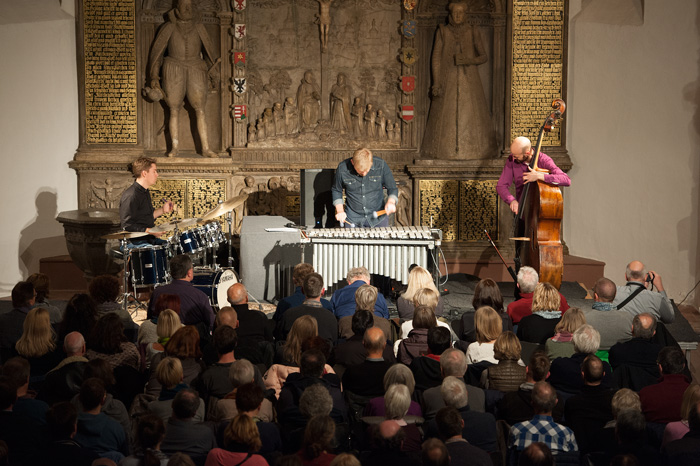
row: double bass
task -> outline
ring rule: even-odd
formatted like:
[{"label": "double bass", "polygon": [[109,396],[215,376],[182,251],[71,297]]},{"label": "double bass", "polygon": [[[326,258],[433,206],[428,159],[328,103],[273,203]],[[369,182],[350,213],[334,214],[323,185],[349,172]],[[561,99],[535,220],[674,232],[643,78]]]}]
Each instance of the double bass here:
[{"label": "double bass", "polygon": [[[525,183],[519,202],[519,209],[514,219],[512,239],[516,241],[515,256],[516,270],[523,266],[529,266],[538,271],[540,282],[548,282],[558,289],[561,285],[563,273],[563,247],[561,243],[561,224],[563,217],[563,201],[560,187],[541,181]],[[552,110],[546,117],[542,126],[539,131],[534,153],[529,164],[531,171],[549,172],[537,166],[544,133],[550,131],[564,112],[566,107],[564,100],[556,99],[552,104]]]}]

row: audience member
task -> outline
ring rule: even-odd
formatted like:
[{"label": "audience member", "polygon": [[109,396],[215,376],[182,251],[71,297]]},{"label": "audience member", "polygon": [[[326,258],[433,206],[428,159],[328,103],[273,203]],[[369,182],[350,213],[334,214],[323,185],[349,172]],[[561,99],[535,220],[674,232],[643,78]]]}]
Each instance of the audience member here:
[{"label": "audience member", "polygon": [[328,466],[336,455],[331,453],[336,427],[332,419],[328,416],[319,415],[311,418],[306,425],[301,448],[297,455],[301,458],[303,466]]},{"label": "audience member", "polygon": [[[415,380],[412,372],[406,365],[397,363],[391,366],[384,376],[383,384],[385,393],[392,384],[401,384],[407,387],[412,396],[414,395],[415,385]],[[364,416],[385,416],[385,401],[384,396],[372,398],[365,407]],[[418,416],[422,415],[421,406],[415,401],[411,401],[406,415]]]},{"label": "audience member", "polygon": [[15,345],[22,335],[23,331],[23,325],[27,315],[35,303],[36,294],[32,284],[25,281],[21,281],[14,286],[11,293],[13,310],[0,315],[0,362],[3,362],[15,355]]},{"label": "audience member", "polygon": [[648,313],[634,315],[632,323],[632,339],[628,341],[617,343],[609,349],[609,361],[615,373],[616,379],[620,385],[637,391],[656,382],[660,376],[657,362],[658,354],[664,346],[653,342],[652,338],[656,332],[657,321],[655,317]]},{"label": "audience member", "polygon": [[[163,421],[167,421],[172,412],[172,402],[179,391],[190,387],[182,382],[183,378],[183,372],[182,365],[179,359],[172,357],[166,357],[160,361],[155,370],[156,376],[158,381],[162,387],[157,399],[148,403],[148,410],[160,417]],[[205,411],[205,406],[202,400],[193,419],[196,423],[204,421]]]},{"label": "audience member", "polygon": [[615,435],[617,441],[615,445],[603,452],[595,453],[589,455],[589,462],[596,466],[600,466],[614,464],[611,460],[623,456],[636,460],[637,464],[645,466],[653,466],[664,464],[663,459],[657,448],[650,446],[647,434],[647,426],[643,415],[640,411],[634,409],[630,410],[624,410],[619,413],[616,420]]},{"label": "audience member", "polygon": [[597,280],[593,288],[593,295],[594,301],[591,306],[591,309],[584,310],[586,322],[598,330],[601,336],[600,350],[609,350],[614,344],[631,339],[632,315],[624,310],[617,310],[613,304],[616,294],[617,287],[613,281],[607,278],[603,277]]},{"label": "audience member", "polygon": [[157,334],[157,324],[160,313],[168,309],[176,313],[179,319],[180,313],[180,298],[178,295],[164,293],[166,294],[161,294],[155,299],[154,310],[155,315],[149,316],[146,320],[141,323],[138,334],[137,341],[140,344],[145,344],[157,342],[159,337]]},{"label": "audience member", "polygon": [[[517,286],[519,290],[520,298],[509,304],[507,308],[507,314],[512,318],[513,325],[518,325],[523,318],[532,314],[532,306],[534,298],[534,292],[539,281],[539,276],[537,272],[534,268],[528,266],[524,266],[519,269],[517,277]],[[559,310],[563,315],[569,307],[565,297],[560,293],[558,293],[560,297],[559,304],[554,310]]]},{"label": "audience member", "polygon": [[578,328],[587,323],[583,311],[578,308],[569,308],[555,327],[555,332],[554,336],[546,340],[545,347],[551,361],[559,357],[571,357],[575,352],[573,341],[573,334]]},{"label": "audience member", "polygon": [[495,281],[487,278],[479,281],[475,287],[472,302],[472,309],[464,313],[461,319],[453,322],[457,334],[461,340],[470,343],[477,341],[475,329],[475,310],[485,306],[493,308],[498,314],[502,321],[502,328],[504,331],[513,330],[513,324],[510,317],[504,310],[503,298],[500,289]]},{"label": "audience member", "polygon": [[511,331],[506,331],[498,336],[494,344],[494,358],[499,362],[495,365],[489,366],[482,374],[482,379],[485,383],[484,388],[506,392],[517,391],[522,383],[526,382],[526,368],[521,359],[521,355],[522,347],[516,335]]},{"label": "audience member", "polygon": [[221,325],[216,327],[213,334],[213,343],[219,360],[205,368],[193,382],[193,386],[204,400],[207,407],[207,412],[210,412],[217,399],[221,399],[227,396],[233,389],[229,376],[230,369],[234,361],[236,361],[234,349],[237,347],[237,330],[234,329],[227,325]]},{"label": "audience member", "polygon": [[154,367],[153,362],[159,354],[161,358],[165,350],[165,346],[168,342],[174,333],[182,327],[180,319],[177,313],[170,309],[166,309],[158,314],[156,326],[157,341],[147,343],[145,352],[146,360],[146,368],[150,369]]},{"label": "audience member", "polygon": [[68,302],[64,311],[63,318],[59,326],[58,338],[62,340],[70,332],[76,331],[89,340],[98,318],[97,313],[96,304],[92,298],[87,294],[75,294]]},{"label": "audience member", "polygon": [[360,396],[369,397],[374,397],[384,395],[383,379],[386,372],[393,365],[393,361],[384,359],[383,355],[386,347],[386,337],[383,331],[377,327],[373,327],[366,330],[363,339],[363,345],[366,351],[367,356],[364,362],[360,364],[347,367],[342,377],[344,390]]},{"label": "audience member", "polygon": [[119,466],[167,466],[168,462],[168,457],[160,450],[161,444],[165,436],[165,429],[164,420],[158,416],[153,414],[144,414],[136,422],[135,437],[137,450],[135,454],[128,456],[119,463]]},{"label": "audience member", "polygon": [[57,466],[91,466],[98,456],[95,452],[80,445],[74,440],[77,430],[77,420],[78,414],[74,405],[68,402],[58,402],[51,407],[46,414],[46,421],[50,438],[50,442],[47,447],[39,451],[28,463],[39,465],[49,464]]},{"label": "audience member", "polygon": [[127,337],[128,341],[135,342],[139,331],[139,325],[134,322],[129,312],[125,310],[123,305],[117,302],[120,294],[120,283],[118,278],[113,275],[101,275],[92,279],[88,286],[89,294],[96,304],[98,318],[108,313],[113,313],[117,314],[122,322],[124,328],[124,332]]},{"label": "audience member", "polygon": [[[238,389],[242,386],[250,383],[254,383],[262,390],[263,388],[260,383],[259,373],[254,365],[245,359],[232,361],[228,366],[228,372],[227,374],[229,391],[222,396],[218,396],[210,400],[211,405],[208,412],[213,413],[212,417],[218,421],[228,421],[232,419],[239,413],[238,406]],[[271,402],[267,399],[263,399],[256,415],[257,418],[265,422],[273,422],[275,419],[274,410]],[[218,382],[220,386],[219,390],[224,388],[224,383]]]},{"label": "audience member", "polygon": [[172,414],[166,425],[166,433],[161,445],[161,450],[167,455],[172,455],[178,452],[189,455],[197,466],[203,465],[209,452],[217,446],[214,433],[210,427],[202,423],[195,422],[194,418],[199,408],[201,400],[198,394],[195,390],[187,388],[179,391],[173,400],[172,407]]},{"label": "audience member", "polygon": [[402,447],[405,438],[405,434],[398,422],[393,420],[386,420],[376,425],[370,427],[370,434],[371,450],[360,459],[363,466],[378,466],[395,465],[416,466],[421,464],[415,454],[410,454],[404,451]]},{"label": "audience member", "polygon": [[700,456],[700,403],[696,402],[689,407],[688,420],[689,431],[680,439],[675,440],[667,444],[663,449],[667,460],[667,464],[676,466],[696,465]]},{"label": "audience member", "polygon": [[693,383],[688,386],[683,395],[681,406],[681,420],[668,423],[665,428],[662,443],[662,447],[674,440],[682,438],[689,430],[688,419],[691,408],[693,406],[700,401],[700,385]]},{"label": "audience member", "polygon": [[[374,314],[375,305],[378,296],[378,292],[377,288],[371,285],[362,285],[355,291],[355,300],[356,306],[355,313],[351,316],[344,316],[338,320],[338,330],[339,338],[347,340],[353,336],[354,332],[352,326],[352,320],[359,311],[368,311],[373,317],[373,326],[381,328],[385,333],[388,341],[392,334],[392,323],[385,318]],[[392,347],[388,347],[387,353],[391,352],[393,357]]]},{"label": "audience member", "polygon": [[318,335],[318,322],[315,317],[309,315],[305,315],[294,321],[285,340],[282,344],[278,343],[275,359],[275,363],[291,366],[298,366],[301,354],[301,344],[307,339]]},{"label": "audience member", "polygon": [[559,322],[562,316],[561,305],[561,295],[555,287],[548,283],[544,282],[536,285],[533,295],[531,309],[531,313],[521,318],[517,330],[517,335],[521,342],[528,342],[540,344],[544,344],[548,338],[554,336],[556,326]]},{"label": "audience member", "polygon": [[413,373],[416,383],[416,388],[421,392],[427,389],[440,385],[442,381],[442,376],[440,368],[440,357],[442,353],[450,347],[451,343],[449,330],[443,327],[434,327],[428,330],[428,352],[413,359],[409,367]]},{"label": "audience member", "polygon": [[412,321],[413,329],[409,332],[407,337],[397,341],[395,345],[396,351],[396,357],[398,361],[406,365],[410,365],[413,359],[428,351],[428,330],[437,326],[437,320],[431,308],[427,306],[417,306],[414,312],[414,317]]},{"label": "audience member", "polygon": [[465,423],[459,411],[452,407],[444,407],[437,412],[435,419],[440,437],[445,440],[445,444],[451,460],[449,464],[452,466],[492,466],[492,461],[489,455],[483,450],[470,444],[462,435]]},{"label": "audience member", "polygon": [[427,439],[423,444],[421,457],[423,466],[449,466],[451,463],[449,453],[445,444],[440,440],[436,438]]},{"label": "audience member", "polygon": [[[435,314],[435,310],[440,298],[440,294],[437,290],[430,288],[424,288],[419,290],[418,290],[414,296],[414,301],[415,307],[421,306],[425,306],[429,307],[432,313]],[[400,325],[400,337],[403,338],[407,337],[413,328],[413,320],[407,320]],[[437,318],[437,325],[448,329],[454,340],[458,340],[456,336],[448,323]]]},{"label": "audience member", "polygon": [[[356,306],[355,301],[355,293],[359,287],[366,284],[370,284],[370,272],[364,267],[356,267],[349,270],[346,277],[348,285],[334,292],[331,299],[331,303],[334,315],[339,319],[345,316],[352,315],[355,311]],[[375,315],[388,319],[389,315],[385,299],[382,294],[378,294],[374,311]]]},{"label": "audience member", "polygon": [[141,367],[141,360],[139,351],[135,344],[129,341],[125,335],[123,324],[119,316],[114,313],[108,313],[99,318],[88,341],[89,342],[88,349],[85,356],[89,360],[98,358],[106,360],[115,368],[122,366],[127,366],[139,371]]},{"label": "audience member", "polygon": [[237,283],[230,286],[227,292],[227,300],[236,312],[239,326],[236,330],[239,341],[239,344],[246,346],[255,346],[264,341],[273,342],[272,324],[264,313],[259,310],[251,309],[248,304],[248,291],[242,283]]},{"label": "audience member", "polygon": [[474,324],[476,336],[476,341],[470,344],[467,350],[466,355],[468,364],[474,364],[483,361],[487,361],[493,364],[497,364],[494,354],[494,343],[503,330],[502,321],[496,310],[488,306],[484,306],[476,310],[474,317]]},{"label": "audience member", "polygon": [[64,339],[63,347],[66,357],[55,367],[49,371],[46,375],[45,381],[38,396],[50,405],[60,401],[69,401],[79,392],[83,379],[83,374],[89,360],[85,356],[86,350],[86,346],[84,338],[79,332],[70,332]]},{"label": "audience member", "polygon": [[36,421],[26,416],[15,413],[13,409],[17,396],[16,388],[4,376],[0,376],[0,439],[6,442],[5,458],[9,459],[9,465],[23,465],[32,454],[36,452],[37,446],[43,446],[45,440],[43,427]]},{"label": "audience member", "polygon": [[262,441],[254,420],[249,416],[245,414],[240,414],[233,418],[224,431],[224,443],[225,449],[221,448],[214,448],[208,453],[205,466],[222,466],[239,465],[244,463],[248,466],[267,466],[268,464],[264,457],[258,454],[262,447]]},{"label": "audience member", "polygon": [[[315,271],[312,265],[307,263],[299,263],[294,267],[292,275],[292,281],[295,287],[295,290],[293,294],[280,300],[277,305],[275,313],[273,315],[273,320],[277,322],[281,320],[282,317],[287,310],[302,304],[306,299],[302,289],[303,283],[306,277]],[[324,308],[332,311],[332,307],[329,301],[322,298],[321,303]]]},{"label": "audience member", "polygon": [[[625,277],[627,282],[625,286],[618,286],[613,304],[619,309],[634,315],[646,312],[651,314],[665,323],[670,323],[674,321],[675,315],[673,307],[665,292],[660,275],[654,271],[647,272],[642,261],[632,261],[626,266]],[[658,291],[647,290],[645,287],[647,282],[651,282],[652,290],[655,286]]]},{"label": "audience member", "polygon": [[33,390],[40,388],[45,378],[46,373],[58,364],[63,358],[63,352],[61,348],[57,348],[55,332],[51,326],[49,312],[42,308],[33,308],[27,315],[23,323],[23,333],[15,345],[16,353],[28,360],[31,366],[31,375],[30,384]]},{"label": "audience member", "polygon": [[21,357],[14,357],[5,362],[2,367],[2,374],[10,385],[16,389],[16,400],[13,406],[13,413],[31,418],[36,422],[42,425],[46,424],[46,413],[49,409],[49,405],[43,401],[36,399],[36,392],[29,390],[30,378],[31,371],[29,362],[25,359]]},{"label": "audience member", "polygon": [[312,316],[316,319],[318,327],[318,335],[327,340],[333,345],[337,342],[338,328],[337,320],[334,315],[323,307],[320,300],[325,291],[323,279],[318,273],[312,273],[307,275],[302,285],[306,300],[300,305],[286,311],[277,325],[276,334],[279,340],[285,340],[291,329],[295,321],[300,317],[306,315]]},{"label": "audience member", "polygon": [[[334,365],[340,365],[346,368],[355,365],[362,364],[367,356],[367,351],[364,346],[363,341],[365,332],[369,329],[375,326],[375,321],[382,318],[374,316],[371,311],[363,309],[358,309],[352,316],[341,318],[351,320],[351,329],[352,335],[342,342],[333,348],[333,352],[331,358]],[[382,356],[384,360],[394,363],[396,361],[393,351],[392,346],[385,344],[383,351]],[[356,299],[364,294],[363,287],[373,290],[375,297],[377,292],[375,287],[367,285],[359,288],[356,294]],[[384,337],[385,343],[387,340],[387,333]],[[339,332],[341,325],[339,321]],[[378,324],[376,327],[381,328]]]},{"label": "audience member", "polygon": [[[417,292],[424,288],[429,288],[434,290],[439,296],[439,292],[434,282],[432,275],[424,267],[416,266],[409,272],[407,289],[399,296],[396,302],[397,310],[399,315],[400,323],[413,319],[413,315],[415,306],[414,298]],[[435,313],[438,317],[443,315],[443,299],[440,297],[435,308]]]},{"label": "audience member", "polygon": [[[153,364],[159,363],[162,357],[169,356],[179,358],[183,367],[183,382],[187,384],[192,384],[195,379],[205,368],[202,359],[202,353],[200,347],[200,338],[199,333],[195,327],[190,325],[186,325],[175,332],[165,346],[165,352],[154,357]],[[151,395],[158,396],[162,387],[158,382],[153,371],[146,387],[146,393]]]},{"label": "audience member", "polygon": [[422,432],[416,425],[416,421],[421,421],[421,418],[406,417],[411,403],[411,394],[409,388],[402,384],[391,384],[384,395],[385,409],[385,419],[397,421],[401,427],[405,434],[402,450],[408,452],[416,452],[420,451],[423,436]]},{"label": "audience member", "polygon": [[32,284],[36,294],[34,307],[40,307],[49,310],[51,325],[60,323],[63,317],[62,311],[56,306],[51,304],[48,300],[50,297],[50,279],[48,275],[43,273],[33,273],[28,277],[26,281]]},{"label": "audience member", "polygon": [[683,395],[690,382],[683,372],[685,368],[686,360],[683,352],[679,347],[671,346],[660,350],[657,360],[661,376],[660,381],[655,384],[646,386],[639,391],[643,414],[648,422],[661,423],[667,423],[681,420],[681,407]]},{"label": "audience member", "polygon": [[545,444],[541,442],[533,442],[520,453],[519,457],[518,466],[554,466],[555,464],[554,457],[549,447]]}]

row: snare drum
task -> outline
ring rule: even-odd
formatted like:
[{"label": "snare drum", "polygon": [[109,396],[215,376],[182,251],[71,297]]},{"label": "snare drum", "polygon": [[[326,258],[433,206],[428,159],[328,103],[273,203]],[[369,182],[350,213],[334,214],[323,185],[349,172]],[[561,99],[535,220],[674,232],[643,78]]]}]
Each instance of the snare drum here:
[{"label": "snare drum", "polygon": [[219,309],[222,307],[229,305],[227,299],[227,294],[228,288],[234,284],[238,283],[238,278],[234,270],[227,268],[214,271],[207,269],[195,270],[192,282],[194,286],[204,292],[209,297],[211,304]]},{"label": "snare drum", "polygon": [[163,284],[168,281],[167,270],[168,272],[168,252],[166,248],[162,246],[153,246],[151,247],[134,248],[130,249],[131,259],[131,270],[133,283],[137,285],[150,285]]},{"label": "snare drum", "polygon": [[181,246],[184,253],[188,254],[192,254],[197,252],[204,246],[199,243],[198,236],[194,229],[182,231],[179,237],[179,242]]}]

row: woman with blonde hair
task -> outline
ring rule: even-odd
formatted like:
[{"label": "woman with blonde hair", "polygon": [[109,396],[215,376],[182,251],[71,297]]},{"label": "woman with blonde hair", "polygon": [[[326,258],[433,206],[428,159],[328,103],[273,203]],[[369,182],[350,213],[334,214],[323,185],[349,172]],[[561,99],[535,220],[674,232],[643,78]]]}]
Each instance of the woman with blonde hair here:
[{"label": "woman with blonde hair", "polygon": [[179,315],[172,310],[166,309],[159,314],[156,325],[156,329],[158,340],[155,342],[148,343],[146,350],[146,359],[147,357],[146,367],[150,369],[152,366],[155,356],[164,352],[165,350],[165,346],[176,331],[182,327],[182,324]]},{"label": "woman with blonde hair", "polygon": [[203,371],[206,367],[202,361],[203,356],[200,347],[200,336],[196,327],[190,325],[179,328],[171,337],[169,341],[164,345],[165,353],[156,354],[152,362],[150,378],[146,386],[146,393],[151,395],[158,396],[162,387],[157,378],[155,369],[163,357],[174,357],[179,359],[183,368],[183,382],[189,384]]},{"label": "woman with blonde hair", "polygon": [[526,368],[521,359],[521,355],[522,347],[516,335],[511,331],[506,331],[499,335],[494,344],[494,358],[498,361],[497,364],[489,367],[482,373],[482,379],[484,388],[498,390],[504,392],[517,391],[522,383],[526,382]]},{"label": "woman with blonde hair", "polygon": [[491,307],[487,306],[483,306],[476,310],[474,318],[475,324],[476,342],[471,343],[468,348],[466,354],[468,364],[473,364],[482,361],[488,361],[494,364],[498,363],[494,354],[494,344],[499,335],[502,333],[502,320],[498,313]]},{"label": "woman with blonde hair", "polygon": [[[414,296],[413,301],[415,307],[428,307],[435,316],[436,307],[441,300],[439,292],[433,288],[424,288],[417,291]],[[400,334],[401,338],[406,338],[414,327],[413,319],[405,321],[401,325]],[[453,341],[457,340],[457,337],[452,330],[449,324],[437,318],[437,325],[442,326],[450,330],[451,336]]]},{"label": "woman with blonde hair", "polygon": [[537,283],[533,295],[532,314],[522,318],[518,324],[517,333],[518,338],[523,341],[540,344],[544,344],[548,338],[554,336],[556,327],[562,317],[562,313],[560,310],[561,298],[557,289],[547,282]]},{"label": "woman with blonde hair", "polygon": [[695,409],[695,407],[700,400],[700,385],[693,383],[688,386],[683,395],[681,406],[681,420],[668,423],[665,428],[662,441],[662,447],[670,442],[681,438],[690,431],[688,420],[690,411],[691,409]]},{"label": "woman with blonde hair", "polygon": [[587,323],[583,311],[578,308],[569,308],[555,327],[555,335],[547,340],[545,344],[548,356],[552,360],[561,357],[571,357],[575,352],[573,341],[573,334],[578,328]]},{"label": "woman with blonde hair", "polygon": [[457,334],[461,340],[470,343],[476,341],[476,336],[474,328],[474,324],[475,310],[484,306],[488,306],[494,309],[501,317],[503,330],[513,330],[513,325],[511,319],[504,310],[503,298],[500,289],[494,280],[487,278],[479,281],[475,287],[472,302],[472,310],[469,310],[463,314],[461,319],[453,321],[453,325]]},{"label": "woman with blonde hair", "polygon": [[225,449],[221,448],[214,448],[208,454],[206,459],[205,466],[226,466],[244,464],[247,466],[267,466],[268,463],[263,456],[254,453],[260,451],[262,444],[258,428],[254,420],[249,416],[245,414],[238,414],[225,428],[223,436]]},{"label": "woman with blonde hair", "polygon": [[23,325],[23,331],[22,335],[15,345],[15,349],[18,355],[23,357],[29,361],[30,365],[30,377],[32,380],[32,385],[43,381],[45,374],[55,367],[63,359],[61,349],[56,347],[56,335],[51,325],[49,311],[43,308],[35,308],[30,310],[25,319]]},{"label": "woman with blonde hair", "polygon": [[400,320],[402,322],[412,319],[415,308],[418,304],[416,302],[416,295],[421,290],[426,288],[435,291],[437,295],[437,302],[434,306],[435,314],[439,316],[443,316],[443,301],[430,273],[424,268],[420,266],[416,266],[412,268],[409,274],[407,289],[397,300],[397,308]]}]

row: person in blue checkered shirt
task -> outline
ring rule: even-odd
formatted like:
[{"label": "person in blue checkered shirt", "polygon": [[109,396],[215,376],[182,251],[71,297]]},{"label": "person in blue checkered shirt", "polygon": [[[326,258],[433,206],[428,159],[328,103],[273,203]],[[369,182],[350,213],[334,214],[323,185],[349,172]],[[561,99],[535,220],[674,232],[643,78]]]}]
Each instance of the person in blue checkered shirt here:
[{"label": "person in blue checkered shirt", "polygon": [[556,391],[549,383],[543,381],[535,383],[531,397],[533,410],[535,414],[532,420],[515,424],[511,427],[508,444],[509,448],[521,451],[534,442],[540,442],[545,444],[553,451],[565,452],[578,451],[578,446],[573,431],[567,427],[553,421],[552,411],[557,402]]}]

